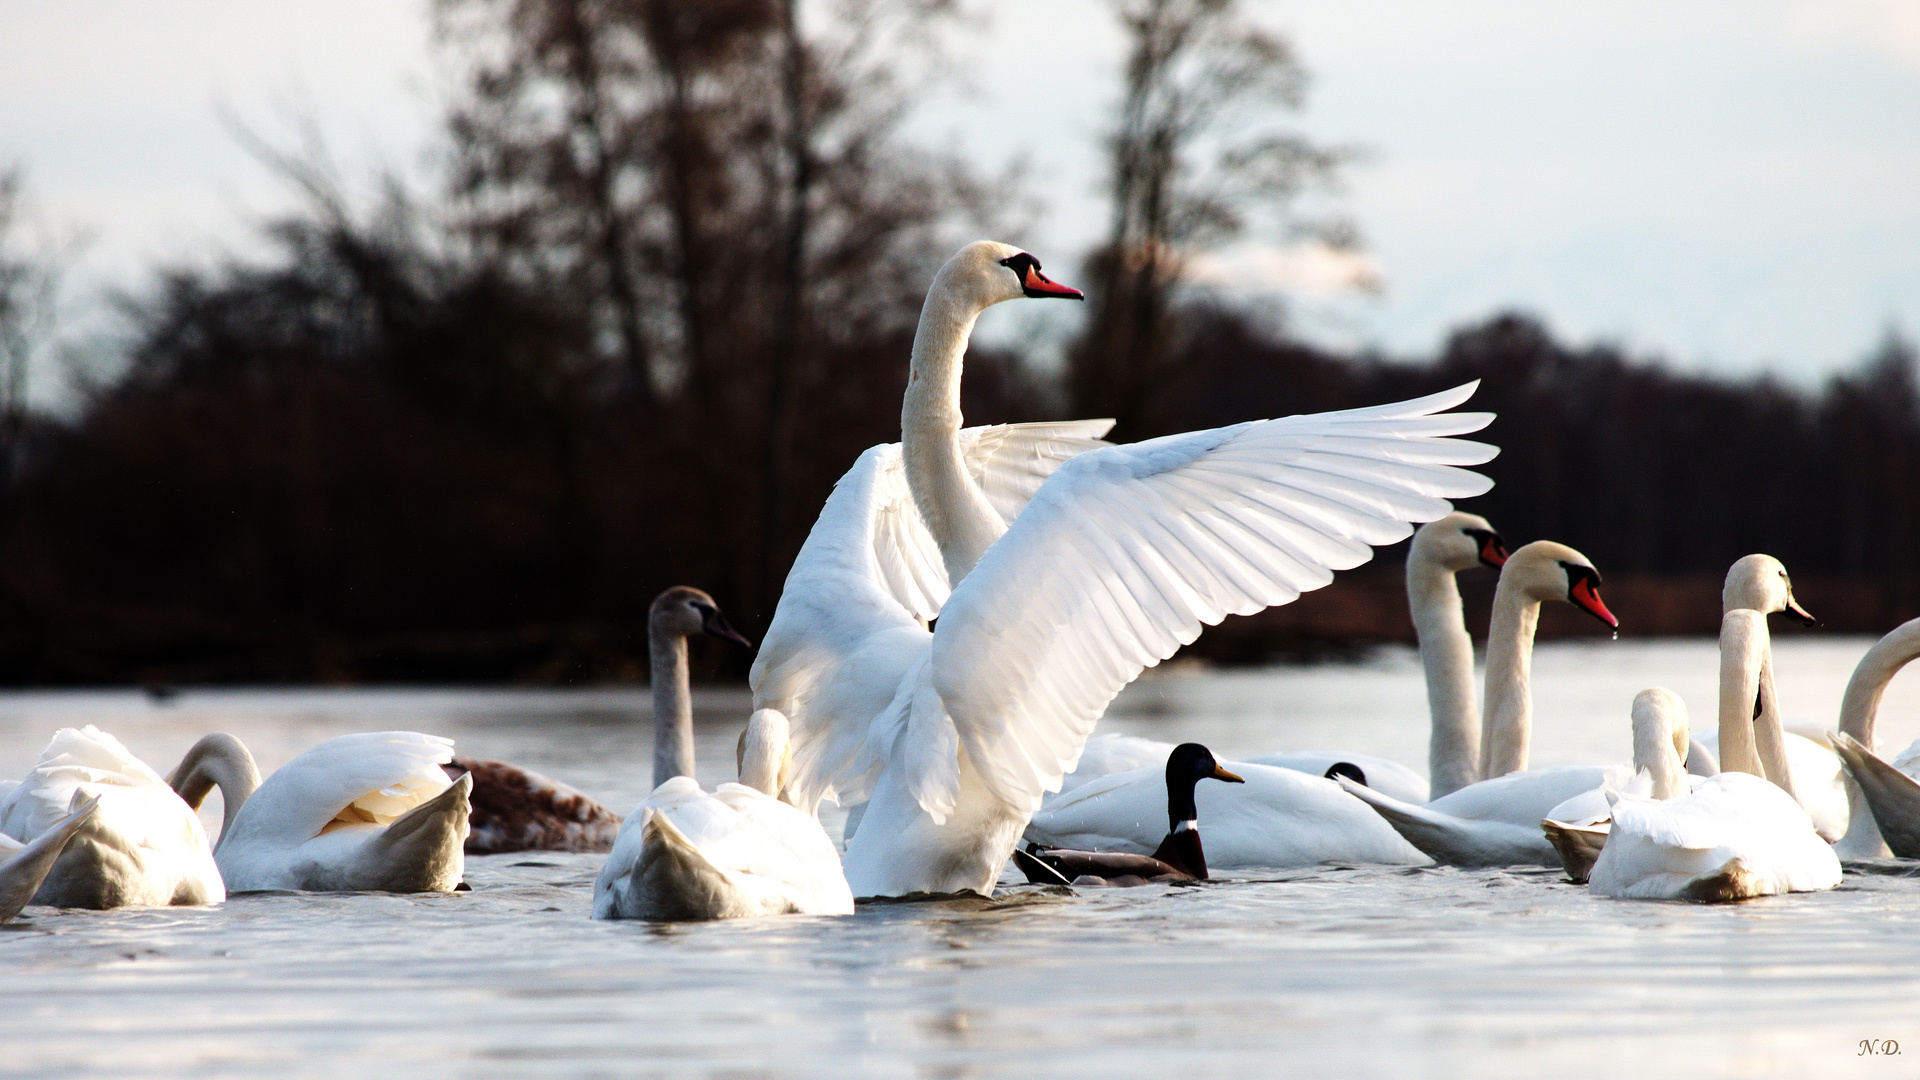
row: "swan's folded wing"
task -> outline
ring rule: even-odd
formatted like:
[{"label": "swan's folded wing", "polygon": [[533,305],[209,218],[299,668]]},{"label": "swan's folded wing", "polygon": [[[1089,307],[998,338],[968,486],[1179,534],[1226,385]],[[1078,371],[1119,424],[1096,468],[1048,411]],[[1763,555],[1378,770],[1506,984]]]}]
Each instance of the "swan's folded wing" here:
[{"label": "swan's folded wing", "polygon": [[1360,565],[1377,546],[1405,538],[1411,525],[1449,513],[1448,499],[1481,494],[1491,481],[1457,466],[1482,463],[1498,452],[1492,446],[1448,438],[1481,429],[1489,414],[1435,414],[1464,402],[1473,384],[1425,398],[1374,408],[1261,421],[1092,451],[1064,463],[948,600],[933,641],[934,682],[973,765],[999,798],[1030,811],[1070,771],[1097,719],[1120,688],[1228,615],[1253,613],[1329,583],[1334,571]]},{"label": "swan's folded wing", "polygon": [[298,844],[319,834],[333,822],[386,824],[443,791],[451,782],[440,766],[453,758],[452,739],[406,731],[357,733],[333,738],[302,753],[271,774],[243,806],[233,825],[236,836]]}]

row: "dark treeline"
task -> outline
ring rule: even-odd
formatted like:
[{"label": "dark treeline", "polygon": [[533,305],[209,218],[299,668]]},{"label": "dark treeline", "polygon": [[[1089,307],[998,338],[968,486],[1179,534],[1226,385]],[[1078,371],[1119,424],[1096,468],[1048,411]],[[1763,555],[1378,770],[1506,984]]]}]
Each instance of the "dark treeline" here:
[{"label": "dark treeline", "polygon": [[[65,420],[23,415],[11,383],[0,453],[0,683],[366,680],[576,682],[640,677],[647,601],[676,582],[707,587],[749,633],[766,625],[790,561],[833,481],[865,446],[894,439],[920,293],[946,255],[979,234],[1020,240],[1018,188],[899,141],[894,130],[951,12],[940,0],[848,0],[820,27],[800,26],[797,0],[439,0],[442,42],[468,78],[449,111],[446,191],[354,201],[314,151],[266,155],[304,195],[303,209],[269,226],[272,256],[171,270],[121,302],[128,329],[118,368]],[[1569,348],[1527,317],[1505,315],[1457,333],[1427,361],[1331,355],[1184,284],[1185,257],[1255,229],[1355,244],[1350,224],[1290,217],[1291,199],[1336,170],[1343,155],[1246,118],[1298,106],[1305,79],[1285,43],[1244,23],[1229,0],[1113,0],[1132,45],[1110,143],[1113,230],[1086,262],[1087,316],[1059,373],[1035,371],[1017,351],[970,353],[963,405],[970,423],[1112,414],[1122,441],[1266,416],[1379,403],[1482,379],[1474,407],[1495,411],[1495,491],[1475,504],[1516,542],[1552,536],[1594,557],[1631,632],[1696,632],[1716,619],[1718,577],[1736,556],[1765,549],[1787,562],[1806,601],[1841,629],[1880,630],[1920,611],[1912,538],[1920,511],[1920,403],[1913,350],[1895,336],[1860,369],[1808,394],[1775,383],[1687,376],[1605,347]],[[1205,635],[1194,650],[1220,659],[1257,659],[1408,636],[1393,554],[1294,606]],[[0,214],[0,292],[32,276],[8,258]],[[743,670],[744,657],[713,649],[708,672]]]}]

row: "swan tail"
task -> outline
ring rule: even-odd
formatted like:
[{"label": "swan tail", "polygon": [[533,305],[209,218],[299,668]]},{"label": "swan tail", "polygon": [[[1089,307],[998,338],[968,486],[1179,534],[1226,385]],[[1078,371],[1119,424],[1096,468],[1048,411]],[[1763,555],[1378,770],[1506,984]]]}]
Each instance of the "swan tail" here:
[{"label": "swan tail", "polygon": [[1544,834],[1560,856],[1569,879],[1576,884],[1587,884],[1592,868],[1603,850],[1609,831],[1606,825],[1591,826],[1575,825],[1550,819],[1542,819],[1541,826]]},{"label": "swan tail", "polygon": [[10,921],[31,901],[71,840],[92,818],[99,805],[99,798],[76,792],[69,813],[51,828],[17,850],[0,868],[0,925]]},{"label": "swan tail", "polygon": [[1833,731],[1827,735],[1848,775],[1860,789],[1875,824],[1893,856],[1907,859],[1920,858],[1920,783],[1895,768],[1848,734]]},{"label": "swan tail", "polygon": [[1742,858],[1736,857],[1731,859],[1717,871],[1693,879],[1681,889],[1676,898],[1689,901],[1707,903],[1740,901],[1775,892],[1766,876],[1755,873]]},{"label": "swan tail", "polygon": [[1558,854],[1539,831],[1501,822],[1460,819],[1399,801],[1344,777],[1335,777],[1344,790],[1372,806],[1405,840],[1440,864],[1467,867],[1484,867],[1526,864],[1560,866]]},{"label": "swan tail", "polygon": [[630,902],[621,906],[617,916],[667,921],[701,921],[769,914],[747,894],[742,877],[714,863],[666,814],[649,808],[641,825],[641,850],[629,887]]},{"label": "swan tail", "polygon": [[453,892],[460,883],[464,870],[464,843],[470,831],[472,777],[466,773],[441,792],[395,819],[369,842],[365,861],[374,878],[352,887],[397,892]]}]

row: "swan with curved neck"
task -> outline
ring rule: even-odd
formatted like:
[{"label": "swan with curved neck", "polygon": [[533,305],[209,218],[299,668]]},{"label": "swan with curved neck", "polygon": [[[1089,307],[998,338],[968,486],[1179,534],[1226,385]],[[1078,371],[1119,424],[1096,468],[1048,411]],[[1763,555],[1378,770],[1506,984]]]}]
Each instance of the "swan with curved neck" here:
[{"label": "swan with curved neck", "polygon": [[1047,280],[1033,256],[1007,245],[984,241],[971,244],[941,267],[929,289],[912,345],[909,380],[902,406],[902,455],[915,505],[939,547],[950,587],[956,587],[1008,527],[970,474],[958,440],[961,427],[960,390],[964,356],[973,326],[987,307],[1022,297],[1084,299],[1083,293]]},{"label": "swan with curved neck", "polygon": [[1408,403],[1252,422],[1111,447],[1090,442],[1105,426],[1083,422],[1019,436],[1034,452],[1001,455],[986,442],[1019,432],[961,430],[958,390],[967,333],[984,307],[1020,296],[1077,296],[1045,279],[1033,257],[1004,244],[971,244],[939,271],[916,334],[900,444],[871,447],[837,485],[793,567],[752,677],[756,707],[775,707],[791,719],[795,748],[790,798],[809,808],[825,797],[869,802],[845,855],[846,876],[858,895],[990,890],[1033,811],[1075,763],[1097,718],[1122,686],[1224,617],[1288,602],[1451,508],[1444,500],[1484,492],[1486,479],[1457,467],[1487,461],[1494,448],[1451,439],[1485,426],[1485,415],[1442,413],[1467,399],[1471,385]]},{"label": "swan with curved neck", "polygon": [[1920,782],[1916,778],[1916,751],[1920,751],[1919,739],[1891,764],[1878,756],[1875,733],[1880,702],[1891,679],[1920,653],[1920,618],[1901,625],[1878,640],[1858,662],[1843,696],[1837,733],[1830,737],[1849,773],[1848,791],[1850,810],[1848,833],[1834,846],[1843,857],[1870,858],[1892,854],[1904,858],[1920,858]]},{"label": "swan with curved neck", "polygon": [[1538,823],[1567,799],[1602,786],[1607,769],[1601,766],[1577,766],[1527,771],[1532,713],[1530,678],[1534,634],[1542,602],[1567,601],[1615,629],[1618,623],[1599,596],[1600,575],[1587,558],[1570,547],[1549,541],[1535,541],[1514,551],[1503,566],[1494,601],[1487,648],[1486,713],[1482,754],[1484,779],[1420,807],[1346,780],[1340,782],[1347,791],[1371,805],[1406,840],[1438,863],[1475,866],[1534,862],[1557,866],[1557,856],[1542,834]]},{"label": "swan with curved neck", "polygon": [[1460,511],[1421,526],[1414,535],[1406,565],[1406,583],[1410,610],[1424,672],[1431,722],[1429,757],[1429,799],[1442,797],[1480,779],[1481,721],[1473,684],[1474,665],[1472,641],[1467,631],[1456,574],[1479,565],[1502,569],[1510,555],[1487,519]]},{"label": "swan with curved neck", "polygon": [[1541,821],[1542,832],[1558,853],[1572,883],[1586,883],[1610,831],[1611,806],[1606,795],[1610,789],[1624,790],[1628,784],[1645,784],[1647,797],[1663,801],[1688,793],[1692,787],[1684,764],[1690,749],[1689,724],[1683,700],[1665,687],[1654,687],[1637,693],[1631,708],[1635,770],[1632,778],[1610,778],[1607,785],[1558,805]]},{"label": "swan with curved neck", "polygon": [[468,832],[470,775],[450,781],[441,766],[452,759],[452,740],[413,732],[393,731],[342,735],[302,752],[263,782],[252,755],[237,738],[220,732],[203,737],[188,751],[167,782],[195,809],[216,786],[223,798],[223,827],[213,853],[228,890],[447,892],[457,889],[464,871],[463,844]]},{"label": "swan with curved neck", "polygon": [[1599,597],[1600,575],[1587,558],[1571,548],[1551,541],[1535,541],[1515,551],[1503,567],[1493,602],[1487,646],[1485,703],[1486,717],[1480,754],[1482,779],[1490,779],[1528,769],[1532,723],[1531,662],[1541,603],[1549,601],[1567,601],[1617,631],[1619,623]]}]

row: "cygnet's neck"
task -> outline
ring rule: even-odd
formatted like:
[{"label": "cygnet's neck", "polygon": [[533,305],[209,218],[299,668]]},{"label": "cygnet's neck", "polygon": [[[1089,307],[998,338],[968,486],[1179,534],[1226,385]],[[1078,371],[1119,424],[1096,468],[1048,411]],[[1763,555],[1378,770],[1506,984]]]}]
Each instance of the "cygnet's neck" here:
[{"label": "cygnet's neck", "polygon": [[1526,769],[1529,763],[1531,720],[1530,668],[1541,602],[1526,592],[1508,572],[1503,572],[1493,600],[1488,639],[1485,678],[1485,719],[1480,754],[1482,780]]},{"label": "cygnet's neck", "polygon": [[1473,684],[1473,651],[1454,570],[1427,556],[1418,545],[1410,553],[1406,568],[1408,601],[1426,681],[1431,721],[1429,767],[1432,798],[1438,798],[1479,780],[1481,725]]},{"label": "cygnet's neck", "polygon": [[651,692],[653,704],[654,743],[653,785],[657,786],[676,776],[694,777],[694,754],[688,649],[684,633],[657,624],[650,618],[649,631]]},{"label": "cygnet's neck", "polygon": [[980,309],[963,300],[944,272],[935,280],[922,311],[913,346],[909,381],[902,408],[902,448],[908,483],[918,510],[940,549],[951,586],[956,587],[1006,527],[966,469],[958,438],[961,425],[960,384],[965,350]]}]

